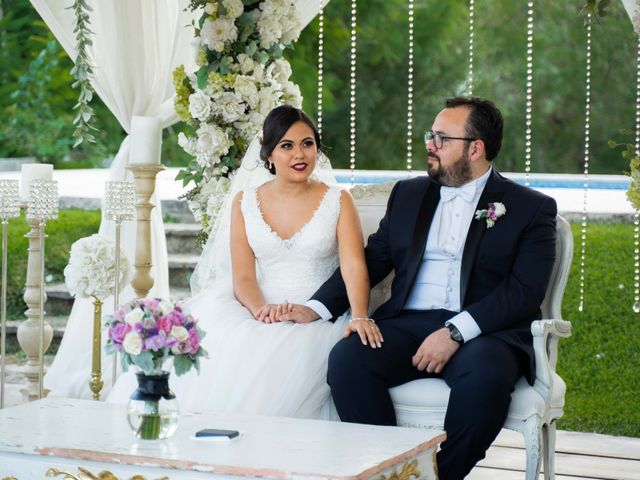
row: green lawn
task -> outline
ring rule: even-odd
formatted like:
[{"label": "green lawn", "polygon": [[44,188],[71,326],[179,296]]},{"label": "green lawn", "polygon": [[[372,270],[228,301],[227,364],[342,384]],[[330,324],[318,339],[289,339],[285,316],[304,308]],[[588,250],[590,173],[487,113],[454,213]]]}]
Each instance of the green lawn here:
[{"label": "green lawn", "polygon": [[[585,287],[585,307],[583,312],[578,312],[579,292],[580,226],[572,225],[575,243],[574,261],[564,302],[563,317],[573,323],[573,333],[571,337],[560,342],[558,371],[568,385],[565,414],[558,424],[561,429],[640,437],[640,314],[633,313],[633,227],[625,224],[593,224],[588,227],[586,254]],[[63,281],[62,271],[68,260],[70,246],[74,241],[97,231],[101,215],[96,211],[65,210],[60,212],[60,218],[47,224],[47,274],[52,276],[54,281]],[[27,229],[24,219],[15,219],[10,223],[9,280],[9,318],[20,318],[25,308],[21,298],[26,266],[27,242],[23,236]]]},{"label": "green lawn", "polygon": [[572,322],[572,337],[560,341],[558,371],[567,384],[565,415],[558,423],[560,429],[640,437],[640,314],[633,313],[633,226],[624,224],[593,224],[588,226],[585,269],[585,299],[583,312],[579,312],[580,225],[572,225],[575,245],[574,260],[564,301],[563,318]]}]

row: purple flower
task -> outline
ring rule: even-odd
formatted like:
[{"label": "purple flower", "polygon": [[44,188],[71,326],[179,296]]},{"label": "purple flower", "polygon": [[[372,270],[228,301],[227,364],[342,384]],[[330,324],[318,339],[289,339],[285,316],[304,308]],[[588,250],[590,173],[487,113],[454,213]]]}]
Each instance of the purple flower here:
[{"label": "purple flower", "polygon": [[131,326],[125,323],[115,322],[117,323],[112,324],[109,330],[109,337],[114,343],[119,344],[123,343],[125,335],[131,331]]},{"label": "purple flower", "polygon": [[145,349],[149,350],[158,351],[166,346],[166,338],[161,335],[155,335],[143,341],[144,343]]}]

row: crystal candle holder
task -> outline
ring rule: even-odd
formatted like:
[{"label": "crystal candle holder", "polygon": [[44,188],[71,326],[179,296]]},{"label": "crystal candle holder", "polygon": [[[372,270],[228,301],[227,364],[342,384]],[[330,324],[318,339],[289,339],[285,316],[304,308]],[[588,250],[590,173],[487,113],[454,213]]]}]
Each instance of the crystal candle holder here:
[{"label": "crystal candle holder", "polygon": [[0,180],[0,219],[4,220],[19,216],[20,212],[19,184],[19,180]]},{"label": "crystal candle holder", "polygon": [[[131,181],[107,181],[105,188],[105,215],[107,219],[115,221],[115,270],[114,307],[114,313],[119,306],[119,293],[120,280],[119,276],[120,268],[120,230],[121,222],[134,220],[136,211],[135,208],[136,201],[135,188],[135,183]],[[112,385],[114,385],[118,375],[118,363],[117,352],[114,352],[112,370]],[[94,357],[100,353],[101,352],[94,352]]]},{"label": "crystal candle holder", "polygon": [[7,228],[9,218],[19,217],[20,211],[19,181],[15,180],[0,180],[0,218],[2,222],[2,267],[1,280],[2,284],[0,302],[0,379],[0,409],[5,407],[6,351],[6,308],[7,286],[7,255],[8,245]]},{"label": "crystal candle holder", "polygon": [[31,183],[30,198],[26,211],[27,220],[35,220],[43,223],[51,219],[56,219],[58,216],[58,185],[57,181],[45,180],[36,180]]},{"label": "crystal candle holder", "polygon": [[135,216],[135,204],[136,200],[135,193],[135,186],[134,182],[128,181],[111,181],[106,182],[105,195],[105,214],[107,219],[117,221],[125,221],[134,220]]}]

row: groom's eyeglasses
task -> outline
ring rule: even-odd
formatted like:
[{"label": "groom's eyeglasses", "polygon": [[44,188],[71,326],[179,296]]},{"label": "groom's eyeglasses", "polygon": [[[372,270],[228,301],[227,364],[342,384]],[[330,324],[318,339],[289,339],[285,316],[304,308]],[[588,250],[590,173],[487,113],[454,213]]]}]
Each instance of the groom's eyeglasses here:
[{"label": "groom's eyeglasses", "polygon": [[428,141],[433,141],[434,145],[437,149],[442,149],[445,140],[457,140],[472,141],[476,140],[475,138],[463,137],[458,137],[448,136],[433,132],[432,130],[427,130],[424,135],[424,141],[426,146],[430,142]]}]

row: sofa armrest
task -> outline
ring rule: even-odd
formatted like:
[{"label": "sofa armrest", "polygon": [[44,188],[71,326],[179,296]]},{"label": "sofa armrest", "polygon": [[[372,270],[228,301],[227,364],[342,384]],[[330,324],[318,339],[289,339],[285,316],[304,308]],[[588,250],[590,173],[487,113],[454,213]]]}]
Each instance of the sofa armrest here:
[{"label": "sofa armrest", "polygon": [[557,359],[558,341],[560,337],[568,338],[571,334],[571,323],[567,321],[559,319],[545,319],[532,322],[531,328],[535,357],[535,364],[536,368],[534,389],[547,400],[550,391],[553,387],[553,374],[556,368]]}]

